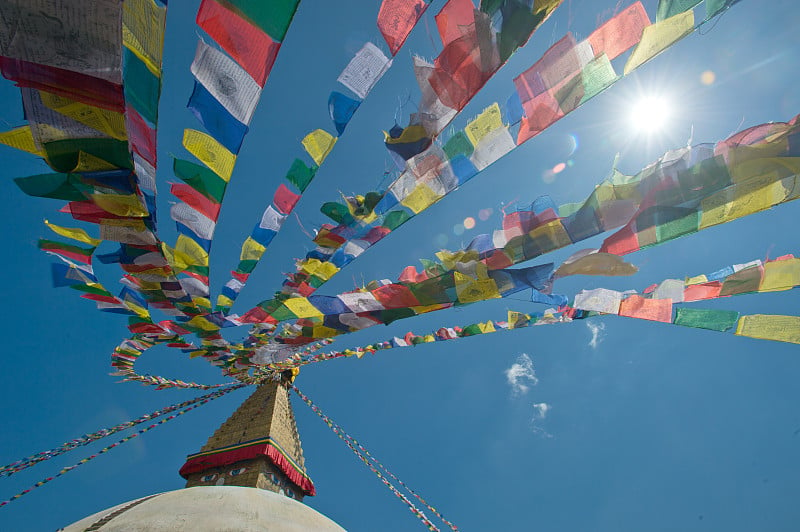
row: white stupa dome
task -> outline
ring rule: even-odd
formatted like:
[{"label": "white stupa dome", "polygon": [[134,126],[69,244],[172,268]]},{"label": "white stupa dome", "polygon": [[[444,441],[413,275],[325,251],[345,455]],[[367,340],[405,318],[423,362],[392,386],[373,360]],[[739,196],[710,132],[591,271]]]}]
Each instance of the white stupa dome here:
[{"label": "white stupa dome", "polygon": [[163,493],[114,506],[78,521],[64,528],[65,532],[96,530],[104,532],[172,531],[247,532],[279,531],[283,532],[328,531],[343,531],[344,529],[327,517],[309,507],[286,496],[262,489],[232,486],[209,486],[182,489]]}]

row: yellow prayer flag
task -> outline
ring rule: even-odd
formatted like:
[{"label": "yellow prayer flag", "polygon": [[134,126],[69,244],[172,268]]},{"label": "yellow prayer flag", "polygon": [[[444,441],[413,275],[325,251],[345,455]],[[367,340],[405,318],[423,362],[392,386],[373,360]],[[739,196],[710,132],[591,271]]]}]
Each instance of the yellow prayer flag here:
[{"label": "yellow prayer flag", "polygon": [[118,216],[129,217],[146,217],[148,212],[139,196],[134,194],[128,195],[95,193],[91,195],[92,201],[99,207],[105,211]]},{"label": "yellow prayer flag", "polygon": [[679,40],[691,33],[694,29],[694,12],[689,10],[653,24],[644,28],[641,40],[631,54],[624,67],[624,76],[628,74],[666,49]]},{"label": "yellow prayer flag", "polygon": [[702,274],[697,276],[688,278],[685,279],[685,286],[700,284],[708,282],[708,277],[704,274]]},{"label": "yellow prayer flag", "polygon": [[423,183],[419,183],[412,192],[401,201],[401,204],[405,206],[417,214],[425,210],[431,205],[443,197],[435,192],[429,187]]},{"label": "yellow prayer flag", "polygon": [[463,263],[480,260],[480,256],[477,250],[460,250],[455,252],[451,252],[447,250],[443,250],[435,254],[442,264],[447,270],[455,269],[456,263],[459,262]]},{"label": "yellow prayer flag", "polygon": [[79,150],[77,163],[72,172],[77,173],[98,171],[113,170],[119,169],[117,168],[119,167],[100,158],[85,152]]},{"label": "yellow prayer flag", "polygon": [[150,314],[149,314],[148,310],[130,301],[125,300],[123,302],[126,307],[142,318],[150,318]]},{"label": "yellow prayer flag", "polygon": [[215,139],[209,135],[199,131],[190,129],[184,129],[183,146],[198,159],[202,162],[226,182],[230,180],[236,160],[236,156]]},{"label": "yellow prayer flag", "polygon": [[776,291],[788,290],[796,286],[800,285],[800,259],[792,259],[768,262],[764,264],[764,274],[759,287],[759,292]]},{"label": "yellow prayer flag", "polygon": [[[728,222],[772,207],[786,200],[788,192],[782,181],[775,181],[773,176],[765,175],[724,189],[706,198],[701,202],[702,214],[699,229],[704,229],[711,226]],[[793,178],[787,179],[793,183]]]},{"label": "yellow prayer flag", "polygon": [[303,297],[292,297],[284,301],[283,305],[299,318],[303,318],[322,317],[324,314],[311,304],[307,298]]},{"label": "yellow prayer flag", "polygon": [[299,262],[299,270],[309,275],[313,275],[323,280],[327,280],[334,276],[340,269],[330,262],[324,262],[317,259],[307,259]]},{"label": "yellow prayer flag", "polygon": [[124,113],[103,109],[83,103],[67,97],[43,91],[39,93],[43,104],[54,111],[118,140],[127,140]]},{"label": "yellow prayer flag", "polygon": [[331,338],[336,336],[342,334],[342,332],[335,329],[320,325],[317,325],[312,328],[312,333],[313,337],[317,339],[322,338]]},{"label": "yellow prayer flag", "polygon": [[229,308],[233,305],[234,301],[230,298],[227,296],[221,294],[217,296],[216,305],[218,307],[224,307]]},{"label": "yellow prayer flag", "polygon": [[451,306],[450,304],[434,304],[430,305],[423,305],[410,307],[411,310],[418,314],[422,314],[431,312],[447,308]]},{"label": "yellow prayer flag", "polygon": [[209,298],[198,296],[193,296],[192,301],[196,307],[206,310],[210,312],[211,308],[211,303]]},{"label": "yellow prayer flag", "polygon": [[477,324],[479,328],[482,333],[491,333],[496,332],[493,322],[489,321],[488,321],[484,323],[479,323]]},{"label": "yellow prayer flag", "polygon": [[161,68],[163,49],[164,30],[166,15],[166,8],[158,5],[152,0],[126,0],[123,5],[123,23],[122,32],[124,45],[143,61],[149,70],[157,77],[161,77]]},{"label": "yellow prayer flag", "polygon": [[45,156],[44,152],[37,148],[30,126],[26,125],[4,132],[0,132],[0,143],[4,144],[13,148],[33,154],[41,157]]},{"label": "yellow prayer flag", "polygon": [[458,301],[461,303],[470,303],[492,299],[501,297],[494,280],[489,278],[479,280],[475,280],[458,272],[454,272],[455,285]]},{"label": "yellow prayer flag", "polygon": [[494,103],[488,107],[465,127],[464,131],[473,146],[477,146],[480,141],[488,134],[492,131],[501,128],[503,124],[500,107],[498,103]]},{"label": "yellow prayer flag", "polygon": [[740,317],[735,334],[737,335],[760,339],[771,340],[800,344],[800,317],[794,316],[755,314],[757,315],[748,315]]},{"label": "yellow prayer flag", "polygon": [[173,250],[173,255],[171,265],[177,270],[182,271],[187,269],[192,266],[208,266],[208,253],[198,244],[193,240],[185,235],[179,235]]},{"label": "yellow prayer flag", "polygon": [[333,136],[321,129],[317,129],[308,134],[302,141],[302,145],[317,165],[321,164],[333,148],[338,138]]},{"label": "yellow prayer flag", "polygon": [[563,225],[562,220],[554,220],[535,228],[528,233],[528,237],[535,241],[537,246],[541,251],[541,253],[546,253],[572,244],[570,237]]},{"label": "yellow prayer flag", "polygon": [[43,221],[52,231],[61,236],[97,247],[103,240],[90,237],[86,231],[80,228],[68,228],[59,226],[51,223],[47,220]]},{"label": "yellow prayer flag", "polygon": [[335,264],[325,261],[327,262],[322,262],[315,272],[314,275],[318,277],[323,280],[327,280],[334,276],[340,269]]},{"label": "yellow prayer flag", "polygon": [[240,253],[240,260],[260,260],[267,248],[250,237],[248,237],[243,244]]},{"label": "yellow prayer flag", "polygon": [[195,316],[190,320],[186,323],[191,326],[199,328],[205,331],[216,331],[220,329],[220,326],[216,325],[205,318],[201,316]]},{"label": "yellow prayer flag", "polygon": [[[729,170],[733,183],[739,183],[763,176],[769,176],[774,182],[795,175],[800,174],[800,157],[760,157],[753,159],[749,159],[739,162],[733,162],[729,163]],[[788,146],[783,146],[782,151],[788,150]],[[779,147],[772,145],[768,145],[768,147]],[[731,159],[730,154],[733,150],[729,154],[729,160]]]}]

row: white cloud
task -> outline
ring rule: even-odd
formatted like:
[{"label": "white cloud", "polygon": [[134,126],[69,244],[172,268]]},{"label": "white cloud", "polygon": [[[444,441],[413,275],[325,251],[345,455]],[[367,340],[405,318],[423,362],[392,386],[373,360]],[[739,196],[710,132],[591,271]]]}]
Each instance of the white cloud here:
[{"label": "white cloud", "polygon": [[533,404],[534,412],[534,421],[543,419],[546,417],[548,412],[552,409],[552,405],[545,403],[537,403]]},{"label": "white cloud", "polygon": [[531,359],[526,353],[520,354],[515,363],[510,366],[505,372],[508,383],[511,387],[513,394],[517,395],[527,393],[529,389],[529,384],[534,386],[538,383],[538,379],[535,374],[533,363]]},{"label": "white cloud", "polygon": [[592,334],[592,337],[588,345],[594,350],[602,340],[603,336],[602,332],[604,331],[605,327],[605,323],[596,323],[592,321],[586,321],[586,324]]},{"label": "white cloud", "polygon": [[551,438],[554,436],[539,426],[538,422],[544,420],[552,408],[552,405],[545,403],[536,403],[532,405],[535,413],[531,419],[531,424],[533,432],[546,438]]}]

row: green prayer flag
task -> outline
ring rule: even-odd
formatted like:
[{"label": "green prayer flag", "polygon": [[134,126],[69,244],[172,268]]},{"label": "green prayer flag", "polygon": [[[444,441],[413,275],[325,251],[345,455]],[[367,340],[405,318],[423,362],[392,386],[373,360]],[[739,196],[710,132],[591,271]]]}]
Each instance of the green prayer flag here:
[{"label": "green prayer flag", "polygon": [[443,147],[443,150],[450,161],[458,155],[463,155],[468,157],[473,153],[474,148],[464,132],[460,130],[456,133],[447,141]]},{"label": "green prayer flag", "polygon": [[235,11],[261,29],[276,41],[282,41],[296,11],[299,0],[220,0],[222,4]]},{"label": "green prayer flag", "polygon": [[103,160],[119,168],[134,169],[130,154],[128,142],[109,138],[80,138],[53,141],[43,144],[49,166],[59,172],[71,172],[78,166],[80,154],[83,152]]},{"label": "green prayer flag", "polygon": [[318,168],[315,164],[309,167],[300,159],[295,159],[286,175],[286,179],[297,187],[302,192],[305,190],[312,180]]},{"label": "green prayer flag", "polygon": [[660,243],[696,232],[697,233],[700,219],[700,212],[694,211],[685,215],[660,224],[656,225],[656,241]]},{"label": "green prayer flag", "polygon": [[469,336],[481,334],[482,332],[478,324],[472,324],[463,328],[462,335],[460,336]]},{"label": "green prayer flag", "polygon": [[13,179],[18,187],[27,195],[36,197],[56,199],[67,201],[85,201],[88,197],[82,193],[82,183],[79,175],[66,173],[53,173],[49,174],[42,174],[18,178]]},{"label": "green prayer flag", "polygon": [[236,269],[237,272],[242,273],[252,273],[258,263],[258,260],[244,260],[240,261]]},{"label": "green prayer flag", "polygon": [[161,88],[161,80],[150,71],[141,59],[128,49],[124,47],[124,59],[125,63],[124,76],[124,90],[126,102],[130,104],[140,115],[152,124],[156,124],[158,120],[158,106]]},{"label": "green prayer flag", "polygon": [[723,332],[733,328],[737,324],[739,313],[734,311],[698,309],[681,307],[678,307],[675,319],[673,323],[677,325],[718,331]]},{"label": "green prayer flag", "polygon": [[656,17],[656,23],[688,10],[699,4],[701,0],[660,0],[658,5]]},{"label": "green prayer flag", "polygon": [[113,294],[106,290],[101,287],[96,287],[83,284],[78,284],[74,285],[71,285],[70,288],[83,292],[103,296],[110,297],[114,297]]},{"label": "green prayer flag", "polygon": [[222,178],[206,167],[187,161],[179,159],[174,159],[173,170],[175,175],[190,186],[211,200],[218,204],[222,202],[226,190],[227,184]]},{"label": "green prayer flag", "polygon": [[387,227],[391,232],[412,217],[405,211],[394,211],[387,214],[384,219],[383,226]]},{"label": "green prayer flag", "polygon": [[38,244],[38,248],[47,251],[62,252],[67,254],[78,255],[84,257],[90,257],[95,251],[96,247],[83,248],[83,247],[46,239],[39,239]]},{"label": "green prayer flag", "polygon": [[722,11],[726,8],[734,4],[738,0],[706,0],[705,4],[706,6],[706,20],[709,20]]},{"label": "green prayer flag", "polygon": [[497,36],[497,45],[501,64],[505,62],[517,49],[525,44],[536,29],[544,20],[549,13],[542,11],[532,12],[529,3],[513,0],[502,3],[506,4],[501,8],[503,17],[500,31]]}]

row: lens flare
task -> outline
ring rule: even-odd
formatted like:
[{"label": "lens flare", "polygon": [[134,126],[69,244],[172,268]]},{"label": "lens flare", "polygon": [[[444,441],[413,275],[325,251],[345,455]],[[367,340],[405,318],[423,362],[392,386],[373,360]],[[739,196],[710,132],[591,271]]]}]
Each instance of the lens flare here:
[{"label": "lens flare", "polygon": [[643,98],[634,104],[631,110],[630,119],[631,123],[637,131],[647,133],[654,133],[659,131],[665,127],[669,120],[670,114],[670,108],[668,102],[662,98],[652,96]]}]

